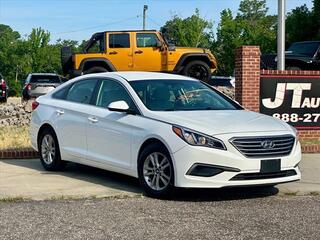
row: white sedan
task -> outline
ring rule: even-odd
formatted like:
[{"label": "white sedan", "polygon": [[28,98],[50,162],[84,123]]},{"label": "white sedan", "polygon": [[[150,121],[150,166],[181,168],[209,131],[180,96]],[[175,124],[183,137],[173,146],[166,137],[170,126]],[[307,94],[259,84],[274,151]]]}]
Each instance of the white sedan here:
[{"label": "white sedan", "polygon": [[86,75],[67,82],[46,95],[40,97],[34,102],[30,132],[33,148],[39,151],[41,162],[46,170],[60,170],[70,161],[137,177],[146,193],[155,197],[165,197],[176,187],[193,188],[216,188],[236,186],[269,185],[299,180],[301,176],[298,165],[301,159],[301,148],[295,130],[284,122],[272,117],[245,110],[238,104],[211,87],[197,80],[187,77],[169,74],[140,72],[115,72]]}]

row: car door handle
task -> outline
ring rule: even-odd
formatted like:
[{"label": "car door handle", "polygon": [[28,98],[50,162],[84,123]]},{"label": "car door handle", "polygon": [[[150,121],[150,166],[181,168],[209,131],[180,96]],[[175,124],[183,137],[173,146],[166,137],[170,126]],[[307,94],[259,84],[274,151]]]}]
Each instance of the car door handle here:
[{"label": "car door handle", "polygon": [[58,115],[60,115],[64,114],[64,111],[59,109],[56,110],[56,111]]},{"label": "car door handle", "polygon": [[140,50],[138,50],[133,53],[138,54],[142,54],[144,52]]},{"label": "car door handle", "polygon": [[108,54],[113,55],[114,55],[118,53],[119,52],[113,51]]},{"label": "car door handle", "polygon": [[88,117],[88,120],[92,123],[97,123],[98,121],[98,119],[94,117]]}]

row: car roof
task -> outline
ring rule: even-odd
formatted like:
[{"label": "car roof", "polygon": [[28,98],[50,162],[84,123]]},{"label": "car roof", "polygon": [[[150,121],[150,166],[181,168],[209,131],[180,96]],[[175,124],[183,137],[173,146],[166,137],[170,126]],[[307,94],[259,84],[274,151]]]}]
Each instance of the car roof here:
[{"label": "car roof", "polygon": [[291,44],[300,43],[319,43],[320,45],[320,41],[301,41],[299,42],[295,42]]},{"label": "car roof", "polygon": [[108,77],[117,76],[122,78],[126,80],[126,81],[130,81],[149,80],[182,80],[199,81],[190,77],[174,74],[163,73],[155,72],[147,72],[127,71],[120,72],[122,71],[119,72],[110,72],[94,74],[94,75],[102,77]]}]

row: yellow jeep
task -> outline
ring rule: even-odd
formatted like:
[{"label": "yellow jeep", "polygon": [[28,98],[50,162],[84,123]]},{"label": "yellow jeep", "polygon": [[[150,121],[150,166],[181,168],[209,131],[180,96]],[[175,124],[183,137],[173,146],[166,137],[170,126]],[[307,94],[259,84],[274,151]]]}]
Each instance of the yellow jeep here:
[{"label": "yellow jeep", "polygon": [[77,53],[73,54],[70,47],[66,46],[61,49],[61,57],[62,67],[64,74],[68,74],[73,77],[84,74],[111,71],[144,71],[165,72],[181,74],[189,76],[208,82],[211,77],[211,74],[215,72],[217,68],[217,63],[215,57],[209,50],[200,48],[178,47],[168,44],[159,31],[153,30],[139,30],[137,31],[121,31],[103,32],[95,33],[88,42],[82,53]]}]

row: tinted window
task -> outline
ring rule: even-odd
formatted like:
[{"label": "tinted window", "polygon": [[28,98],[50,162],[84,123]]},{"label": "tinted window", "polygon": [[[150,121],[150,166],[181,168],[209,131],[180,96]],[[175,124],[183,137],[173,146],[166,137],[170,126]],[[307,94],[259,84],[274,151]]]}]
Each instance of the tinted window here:
[{"label": "tinted window", "polygon": [[199,110],[228,110],[243,109],[221,94],[210,88],[206,85],[198,81],[172,80],[146,80],[142,81],[135,81],[129,82],[147,108],[154,111],[176,111]]},{"label": "tinted window", "polygon": [[66,100],[74,102],[89,104],[93,94],[97,80],[93,79],[88,79],[90,80],[85,80],[78,82],[74,83],[69,90],[66,97]]},{"label": "tinted window", "polygon": [[32,75],[30,79],[30,83],[61,83],[61,81],[59,77],[60,76],[52,75]]},{"label": "tinted window", "polygon": [[302,43],[295,43],[290,46],[288,50],[289,51],[295,54],[305,55],[306,56],[313,57],[320,45],[320,43],[318,42],[306,42]]},{"label": "tinted window", "polygon": [[67,86],[63,88],[53,94],[52,97],[56,99],[65,99],[69,89],[69,86]]},{"label": "tinted window", "polygon": [[158,40],[156,34],[148,33],[137,33],[136,37],[137,47],[157,47],[157,42]]},{"label": "tinted window", "polygon": [[110,34],[109,37],[109,48],[129,48],[130,46],[129,34]]},{"label": "tinted window", "polygon": [[135,110],[136,110],[136,108],[130,96],[126,90],[121,84],[111,80],[103,80],[98,92],[98,96],[96,101],[96,105],[102,107],[108,107],[110,103],[118,101],[124,101],[129,105],[130,109]]}]

